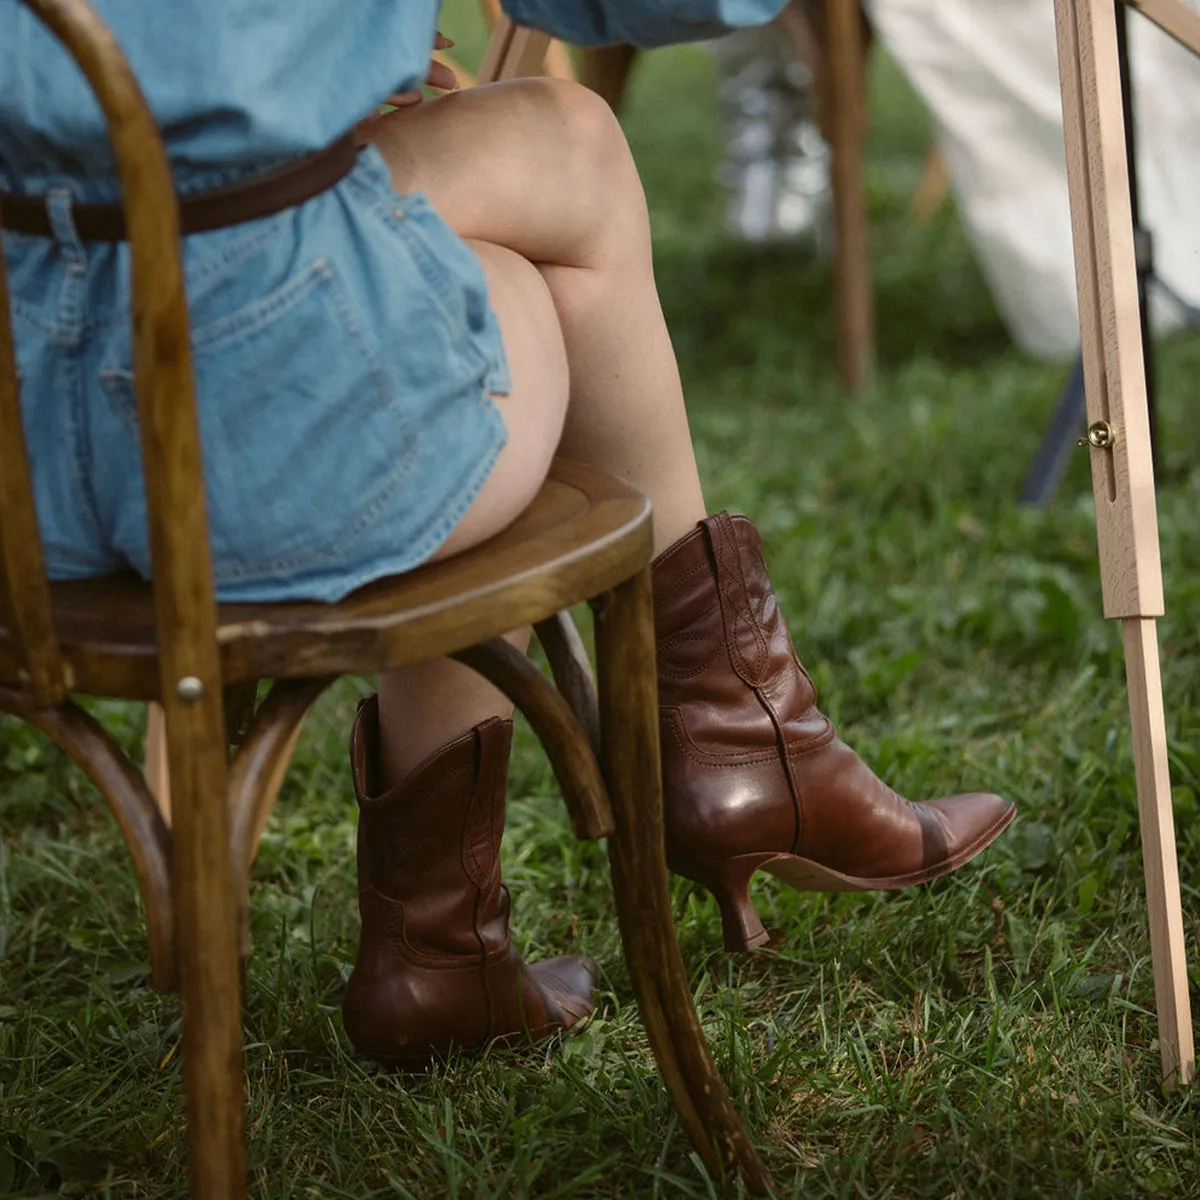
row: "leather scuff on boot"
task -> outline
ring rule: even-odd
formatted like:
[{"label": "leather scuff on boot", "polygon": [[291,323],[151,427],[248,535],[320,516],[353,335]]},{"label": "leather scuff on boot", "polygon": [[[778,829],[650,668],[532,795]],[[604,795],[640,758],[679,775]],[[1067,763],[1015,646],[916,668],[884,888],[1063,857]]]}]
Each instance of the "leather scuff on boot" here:
[{"label": "leather scuff on boot", "polygon": [[913,804],[891,789],[848,747],[818,708],[815,688],[795,653],[766,569],[759,536],[749,518],[722,513],[707,519],[656,558],[653,569],[667,854],[670,869],[708,888],[719,902],[726,949],[749,950],[769,940],[749,898],[748,884],[755,870],[764,869],[798,890],[830,892],[897,889],[931,880],[958,868],[985,849],[1012,820],[1016,807],[996,795],[975,792]]},{"label": "leather scuff on boot", "polygon": [[501,882],[499,854],[513,722],[496,718],[483,723],[426,758],[396,786],[380,794],[377,780],[378,706],[374,695],[361,703],[351,735],[352,770],[359,807],[358,870],[362,932],[357,958],[343,998],[344,1026],[357,1052],[388,1065],[416,1068],[456,1050],[475,1048],[495,1041],[532,1043],[575,1025],[591,1013],[596,966],[590,958],[569,955],[526,966],[510,939],[508,891]]}]

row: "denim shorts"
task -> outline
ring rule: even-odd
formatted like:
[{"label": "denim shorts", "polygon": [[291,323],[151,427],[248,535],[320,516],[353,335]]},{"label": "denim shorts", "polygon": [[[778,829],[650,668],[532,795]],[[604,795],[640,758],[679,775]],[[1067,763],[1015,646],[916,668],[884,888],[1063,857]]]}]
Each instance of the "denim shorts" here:
[{"label": "denim shorts", "polygon": [[[228,601],[337,600],[371,580],[412,569],[442,546],[477,494],[507,439],[506,428],[492,397],[510,388],[503,347],[480,262],[419,194],[397,195],[379,151],[367,147],[352,172],[333,189],[293,209],[238,226],[188,237],[184,247],[212,550],[219,597]],[[71,203],[97,198],[78,184],[48,193],[55,238],[5,233],[23,405],[39,518],[52,579],[90,578],[130,568],[149,578],[151,567],[132,375],[128,244],[80,243],[72,226]]]}]

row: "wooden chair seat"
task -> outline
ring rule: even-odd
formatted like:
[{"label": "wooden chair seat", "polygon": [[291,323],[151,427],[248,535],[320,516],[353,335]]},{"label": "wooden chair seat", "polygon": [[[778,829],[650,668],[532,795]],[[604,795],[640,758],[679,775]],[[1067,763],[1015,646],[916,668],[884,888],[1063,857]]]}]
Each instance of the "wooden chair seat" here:
[{"label": "wooden chair seat", "polygon": [[[457,651],[519,626],[539,623],[583,596],[599,595],[637,571],[651,540],[649,504],[641,494],[586,466],[559,458],[535,501],[511,527],[470,552],[362,588],[340,603],[220,604],[217,630],[223,682],[228,685],[255,680],[334,676],[394,667]],[[52,588],[54,618],[74,692],[129,699],[160,699],[157,635],[152,588],[132,573],[97,580],[55,584]],[[18,660],[14,633],[0,620],[0,685],[18,685]]]}]

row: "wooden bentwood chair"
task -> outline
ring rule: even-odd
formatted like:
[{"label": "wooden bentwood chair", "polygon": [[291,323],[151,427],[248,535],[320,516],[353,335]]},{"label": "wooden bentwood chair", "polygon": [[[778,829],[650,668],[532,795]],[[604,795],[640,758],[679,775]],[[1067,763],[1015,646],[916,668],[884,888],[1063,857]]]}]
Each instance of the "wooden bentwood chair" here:
[{"label": "wooden bentwood chair", "polygon": [[[532,506],[509,530],[473,552],[364,589],[340,605],[217,605],[214,596],[176,207],[168,162],[151,114],[117,44],[86,0],[23,0],[69,48],[99,98],[116,154],[131,240],[136,391],[154,568],[153,587],[130,577],[52,586],[47,582],[25,449],[6,280],[0,256],[0,708],[42,729],[81,765],[108,801],[132,854],[147,916],[152,981],[161,989],[180,984],[192,1195],[203,1200],[235,1200],[246,1195],[238,927],[245,929],[248,873],[301,722],[316,697],[341,674],[377,671],[448,654],[470,665],[510,695],[541,738],[559,780],[577,836],[608,839],[618,918],[635,994],[662,1075],[697,1150],[711,1172],[739,1171],[751,1192],[765,1194],[769,1183],[709,1054],[692,1005],[674,934],[664,858],[650,575],[651,515],[647,499],[595,471],[560,460]],[[143,777],[103,728],[71,700],[72,692],[161,703],[166,714],[172,821],[169,827]],[[262,678],[275,681],[231,764],[227,758],[225,695]],[[527,623],[536,626],[562,690],[557,690],[499,635]],[[595,610],[599,699],[566,607],[586,598]]]}]

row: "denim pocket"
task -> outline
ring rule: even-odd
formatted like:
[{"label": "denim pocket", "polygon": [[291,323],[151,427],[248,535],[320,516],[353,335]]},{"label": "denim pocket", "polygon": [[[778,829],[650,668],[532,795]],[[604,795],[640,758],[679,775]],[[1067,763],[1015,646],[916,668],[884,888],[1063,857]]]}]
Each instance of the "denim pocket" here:
[{"label": "denim pocket", "polygon": [[[417,462],[417,433],[332,261],[320,256],[271,293],[194,330],[192,337],[212,548],[217,583],[292,576],[334,565],[379,520]],[[110,403],[135,439],[138,428],[129,359],[101,371],[100,379]],[[122,520],[121,549],[143,570],[128,520]]]},{"label": "denim pocket", "polygon": [[464,371],[468,368],[482,374],[485,390],[493,394],[509,394],[512,385],[499,325],[490,304],[486,275],[481,262],[468,245],[449,228],[423,192],[400,194],[393,189],[388,168],[374,146],[363,150],[361,168],[354,181],[383,235],[383,247],[389,248],[399,271],[409,277],[416,275],[423,281],[428,299],[440,319]]}]

